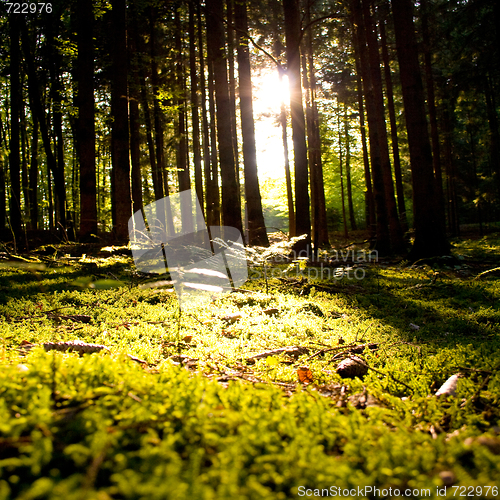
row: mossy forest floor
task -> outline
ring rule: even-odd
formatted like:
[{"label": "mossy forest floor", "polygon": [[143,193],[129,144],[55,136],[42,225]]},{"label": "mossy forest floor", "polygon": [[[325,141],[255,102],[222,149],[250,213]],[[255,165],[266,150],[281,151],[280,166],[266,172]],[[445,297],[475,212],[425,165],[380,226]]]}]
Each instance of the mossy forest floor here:
[{"label": "mossy forest floor", "polygon": [[[500,235],[496,234],[478,240],[454,241],[453,258],[439,258],[410,265],[400,261],[336,262],[333,267],[351,267],[351,277],[316,280],[310,267],[284,275],[285,264],[268,280],[268,293],[263,279],[251,279],[241,287],[251,292],[229,293],[203,308],[184,308],[179,325],[177,296],[166,288],[146,287],[128,252],[116,248],[98,249],[67,245],[40,249],[15,260],[4,253],[0,273],[0,499],[271,499],[327,497],[362,498],[414,498],[497,497],[500,481],[500,273]],[[354,378],[340,378],[337,365],[354,354],[368,366],[368,373]],[[74,340],[108,347],[96,353],[61,352],[47,348]],[[454,394],[435,396],[437,389],[453,374],[461,374]]]}]

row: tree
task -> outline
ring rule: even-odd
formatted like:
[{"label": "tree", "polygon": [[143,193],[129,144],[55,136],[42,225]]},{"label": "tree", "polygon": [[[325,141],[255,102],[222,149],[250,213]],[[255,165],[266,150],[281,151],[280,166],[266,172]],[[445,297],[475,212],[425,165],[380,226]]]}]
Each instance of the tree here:
[{"label": "tree", "polygon": [[80,0],[76,5],[77,39],[78,56],[77,61],[77,93],[76,102],[78,110],[77,129],[77,147],[80,170],[80,239],[84,241],[97,234],[97,201],[95,153],[95,136],[94,87],[93,22],[93,13],[92,0]]},{"label": "tree", "polygon": [[248,220],[248,245],[269,246],[262,208],[262,204],[257,172],[257,165],[255,135],[255,129],[253,113],[251,72],[248,43],[247,37],[242,35],[248,31],[247,8],[245,0],[235,0],[235,24],[238,31],[237,36],[237,49],[240,107],[244,165],[245,192]]},{"label": "tree", "polygon": [[11,13],[9,18],[10,52],[10,89],[11,115],[10,149],[9,160],[11,192],[9,210],[10,208],[10,224],[16,243],[22,247],[21,235],[22,229],[21,200],[20,171],[20,127],[19,123],[22,101],[19,76],[21,68],[20,39],[20,16]]},{"label": "tree", "polygon": [[306,238],[297,243],[295,250],[310,252],[311,234],[310,202],[309,195],[308,163],[305,128],[305,120],[302,102],[302,94],[300,64],[300,40],[301,34],[299,0],[283,0],[285,19],[287,70],[290,89],[290,107],[294,153],[295,177],[295,229],[297,235],[307,234]]},{"label": "tree", "polygon": [[127,59],[126,21],[126,0],[112,0],[113,54],[112,93],[111,98],[112,130],[111,140],[112,154],[112,207],[113,229],[117,241],[126,241],[128,237],[128,221],[132,214],[132,202],[130,182],[128,110]]},{"label": "tree", "polygon": [[214,77],[215,95],[217,110],[217,131],[222,190],[222,220],[224,225],[233,227],[242,232],[241,206],[235,161],[233,151],[231,115],[227,71],[223,17],[223,5],[222,0],[207,0],[207,29],[210,34],[208,38],[208,43],[211,48],[210,52],[212,59]]},{"label": "tree", "polygon": [[393,0],[392,5],[398,58],[405,111],[412,175],[414,220],[415,238],[410,254],[411,260],[449,253],[449,246],[444,229],[444,220],[441,220],[433,171],[432,156],[425,109],[425,99],[420,71],[416,39],[413,22],[413,6],[411,0]]}]

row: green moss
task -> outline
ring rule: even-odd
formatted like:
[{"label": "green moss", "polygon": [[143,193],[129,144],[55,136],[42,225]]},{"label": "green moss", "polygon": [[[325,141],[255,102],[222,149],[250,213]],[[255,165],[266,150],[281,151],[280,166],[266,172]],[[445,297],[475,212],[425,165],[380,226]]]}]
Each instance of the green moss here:
[{"label": "green moss", "polygon": [[[0,498],[114,498],[273,499],[297,497],[300,485],[309,488],[431,488],[432,499],[443,482],[439,472],[450,471],[457,486],[494,485],[499,476],[500,369],[499,278],[492,273],[473,278],[489,268],[498,267],[498,237],[455,244],[456,254],[463,255],[458,268],[426,263],[412,267],[376,262],[367,267],[364,280],[269,280],[269,294],[263,294],[263,280],[250,280],[244,287],[255,292],[229,294],[201,309],[184,308],[179,338],[177,295],[162,289],[141,289],[130,259],[122,256],[107,260],[87,257],[33,269],[17,266],[0,269]],[[378,343],[378,348],[361,354],[372,369],[363,379],[343,380],[335,372],[342,351],[350,344]],[[106,345],[110,351],[93,354],[46,352],[40,347],[23,352],[22,341],[38,343],[75,340]],[[250,363],[249,358],[258,353],[287,346],[308,348],[297,357],[284,353]],[[439,398],[431,396],[453,373],[463,373],[454,396]],[[311,370],[315,383],[306,387],[297,383],[297,369],[305,364]],[[88,283],[109,279],[122,281],[123,286],[109,289],[88,288]],[[237,311],[242,317],[231,323],[224,318]],[[146,360],[148,365],[136,364],[127,354]],[[178,366],[179,354],[184,356],[183,366]]]}]

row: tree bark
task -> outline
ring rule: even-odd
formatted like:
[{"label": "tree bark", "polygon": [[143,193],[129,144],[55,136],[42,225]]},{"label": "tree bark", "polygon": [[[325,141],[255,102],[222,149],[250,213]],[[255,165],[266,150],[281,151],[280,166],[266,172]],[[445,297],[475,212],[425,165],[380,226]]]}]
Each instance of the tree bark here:
[{"label": "tree bark", "polygon": [[215,95],[217,110],[217,129],[222,190],[222,220],[224,225],[236,228],[242,233],[243,232],[238,178],[233,151],[232,136],[231,114],[226,61],[223,18],[223,5],[222,0],[207,0],[207,18],[208,44],[211,48],[211,53],[213,60]]},{"label": "tree bark", "polygon": [[11,115],[10,152],[9,157],[10,179],[10,203],[9,207],[10,219],[10,224],[14,239],[15,246],[23,247],[21,238],[22,230],[22,219],[20,202],[21,196],[20,173],[20,110],[22,101],[20,83],[21,58],[20,49],[20,16],[16,15],[10,15],[9,19],[10,51],[10,99]]},{"label": "tree bark", "polygon": [[244,172],[248,222],[248,244],[252,245],[265,246],[269,245],[262,207],[262,203],[258,178],[255,136],[255,128],[253,112],[251,72],[248,41],[241,33],[248,31],[246,0],[235,1],[235,24],[238,31],[237,48],[239,88],[241,123],[243,146]]},{"label": "tree bark", "polygon": [[384,105],[382,81],[379,50],[376,30],[370,8],[372,0],[362,0],[363,19],[368,49],[370,80],[372,89],[375,113],[372,118],[372,123],[369,128],[376,127],[376,134],[378,139],[379,153],[379,159],[383,178],[391,245],[392,252],[399,252],[404,251],[405,247],[400,223],[397,211],[388,145]]},{"label": "tree bark", "polygon": [[394,96],[389,56],[387,42],[385,23],[385,9],[380,11],[383,17],[379,20],[380,34],[380,39],[382,51],[382,56],[384,67],[384,75],[386,90],[386,96],[390,122],[390,130],[394,169],[394,173],[396,188],[398,211],[403,230],[407,230],[408,226],[406,214],[402,177],[397,128],[394,100]]},{"label": "tree bark", "polygon": [[369,62],[364,25],[362,9],[360,0],[351,0],[351,8],[353,17],[355,42],[360,61],[359,68],[361,72],[365,97],[369,135],[374,204],[376,212],[376,241],[374,248],[382,255],[390,254],[391,249],[391,242],[388,227],[388,219],[385,190],[381,158],[379,128],[377,122],[377,108],[375,104],[375,97],[369,69]]},{"label": "tree bark", "polygon": [[292,128],[292,134],[294,149],[295,179],[295,202],[296,206],[295,215],[296,235],[306,235],[306,239],[299,241],[295,248],[296,252],[304,252],[309,256],[311,241],[311,226],[307,151],[305,129],[305,120],[302,102],[302,95],[300,65],[300,54],[299,45],[301,32],[299,2],[298,0],[283,0],[285,19],[286,53],[287,61],[287,72],[290,89],[290,108]]},{"label": "tree bark", "polygon": [[420,72],[416,39],[413,22],[413,5],[411,0],[393,0],[392,5],[395,29],[396,41],[404,103],[412,174],[414,218],[415,239],[410,254],[412,260],[431,256],[448,254],[450,249],[444,230],[444,221],[441,220],[433,171],[432,156],[426,119],[424,91]]},{"label": "tree bark", "polygon": [[126,0],[112,0],[113,53],[113,70],[111,96],[111,112],[113,119],[111,135],[112,161],[112,192],[111,190],[113,229],[115,238],[120,242],[128,240],[128,221],[132,214],[132,201],[130,181],[129,148],[129,132],[128,128],[129,120],[128,104],[127,65],[126,14]]},{"label": "tree bark", "polygon": [[202,170],[202,154],[200,142],[200,129],[199,106],[198,92],[199,88],[199,81],[196,62],[197,56],[195,21],[195,7],[191,1],[188,5],[189,10],[188,19],[189,47],[190,92],[191,108],[192,138],[192,145],[194,169],[194,173],[195,189],[200,206],[204,211],[203,175]]}]

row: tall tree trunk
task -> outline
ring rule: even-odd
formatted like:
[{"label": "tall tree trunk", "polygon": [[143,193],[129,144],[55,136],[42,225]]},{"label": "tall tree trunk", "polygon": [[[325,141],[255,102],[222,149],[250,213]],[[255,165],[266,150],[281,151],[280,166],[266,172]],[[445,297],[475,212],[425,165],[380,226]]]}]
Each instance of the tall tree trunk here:
[{"label": "tall tree trunk", "polygon": [[424,257],[449,254],[449,246],[444,229],[444,222],[440,216],[433,171],[431,147],[428,132],[425,108],[425,100],[418,59],[417,44],[413,23],[413,5],[411,0],[397,0],[392,2],[397,49],[406,119],[412,175],[415,239],[410,255],[413,260]]},{"label": "tall tree trunk", "polygon": [[130,181],[128,113],[127,56],[126,23],[126,0],[112,0],[113,54],[113,71],[111,97],[111,114],[113,118],[111,137],[112,157],[112,208],[113,232],[118,241],[126,241],[128,237],[128,222],[132,214],[132,201]]},{"label": "tall tree trunk", "polygon": [[245,182],[245,194],[247,205],[248,226],[249,230],[248,237],[248,244],[253,245],[265,246],[269,245],[262,207],[262,203],[258,178],[255,136],[255,128],[253,112],[251,72],[248,41],[241,33],[248,31],[246,0],[235,1],[235,23],[238,31],[237,46],[239,89],[242,137],[243,141],[244,174]]},{"label": "tall tree trunk", "polygon": [[429,115],[431,139],[433,166],[436,183],[436,191],[440,213],[440,218],[445,221],[444,206],[444,198],[441,159],[439,133],[437,119],[437,113],[435,101],[434,81],[431,58],[432,59],[430,38],[429,19],[429,8],[427,0],[421,0],[420,4],[422,12],[422,29],[424,61],[427,97],[427,103]]},{"label": "tall tree trunk", "polygon": [[373,94],[375,115],[373,117],[373,126],[375,126],[379,144],[379,159],[382,171],[384,185],[384,189],[391,243],[391,248],[393,252],[399,252],[404,251],[405,247],[400,223],[397,211],[391,167],[386,126],[379,50],[376,30],[370,8],[373,0],[362,0],[363,17],[369,56],[369,62],[370,80]]},{"label": "tall tree trunk", "polygon": [[[485,78],[485,97],[488,120],[489,131],[490,162],[492,171],[494,172],[494,177],[496,180],[498,195],[500,198],[500,139],[498,118],[496,109],[496,105],[490,76],[488,73]],[[496,28],[500,31],[500,27]]]},{"label": "tall tree trunk", "polygon": [[386,96],[390,122],[390,129],[392,148],[394,169],[394,173],[396,188],[398,211],[403,230],[407,230],[408,226],[407,220],[402,177],[397,128],[394,100],[394,96],[389,56],[387,42],[386,31],[385,27],[386,9],[384,8],[381,12],[382,16],[379,23],[380,31],[380,39],[382,51],[382,56],[384,67],[384,73],[386,89]]},{"label": "tall tree trunk", "polygon": [[20,47],[20,24],[21,18],[17,15],[10,15],[9,20],[10,50],[10,87],[11,123],[9,165],[10,171],[10,202],[9,209],[11,229],[15,240],[15,245],[22,247],[21,235],[22,231],[22,221],[20,201],[21,197],[20,172],[20,110],[22,101],[20,83],[21,60]]},{"label": "tall tree trunk", "polygon": [[164,192],[165,183],[163,177],[165,170],[164,143],[163,128],[163,114],[160,107],[159,96],[159,87],[158,66],[157,62],[158,56],[156,29],[155,21],[156,17],[156,9],[153,5],[150,9],[150,38],[149,42],[150,46],[151,62],[151,79],[153,95],[154,136],[155,142],[155,150],[156,156],[154,165],[156,168],[152,173],[154,191],[156,200],[162,199],[163,197],[168,195],[168,191]]},{"label": "tall tree trunk", "polygon": [[131,189],[133,204],[132,212],[135,213],[143,208],[143,189],[141,169],[141,159],[140,114],[139,107],[141,83],[140,80],[140,63],[137,59],[138,47],[137,43],[138,37],[138,24],[137,20],[138,12],[133,1],[129,7],[133,18],[129,19],[128,56],[131,66],[129,74],[130,81],[129,86],[130,139],[131,184]]},{"label": "tall tree trunk", "polygon": [[[21,20],[21,33],[23,49],[28,69],[28,81],[29,95],[38,119],[43,143],[47,161],[48,170],[52,173],[54,180],[54,189],[58,211],[56,215],[56,222],[60,222],[64,226],[66,221],[65,212],[65,185],[64,172],[58,171],[58,166],[55,155],[52,150],[51,139],[48,128],[44,109],[41,102],[39,85],[33,57],[32,58],[27,26],[24,19]],[[49,226],[53,229],[53,223]],[[53,210],[49,209],[50,213]]]},{"label": "tall tree trunk", "polygon": [[204,211],[203,175],[201,162],[202,158],[200,143],[200,128],[198,92],[199,88],[196,59],[197,58],[196,49],[195,12],[195,7],[192,2],[189,2],[189,19],[188,23],[189,45],[190,90],[191,111],[192,133],[192,143],[194,170],[195,189],[200,206]]},{"label": "tall tree trunk", "polygon": [[[285,175],[289,224],[289,236],[294,237],[297,235],[295,227],[295,212],[291,177],[288,146],[287,121],[286,104],[282,98],[280,105],[280,120],[282,131],[282,138],[284,159]],[[278,67],[280,85],[281,87],[283,80],[283,71]]]},{"label": "tall tree trunk", "polygon": [[217,129],[222,189],[222,220],[224,225],[233,227],[243,232],[238,178],[233,151],[231,116],[231,107],[228,84],[223,17],[223,5],[222,0],[207,0],[207,29],[209,34],[208,43],[211,48],[210,53],[213,61],[216,107],[217,105]]},{"label": "tall tree trunk", "polygon": [[[205,76],[205,61],[204,56],[203,25],[201,13],[201,7],[198,2],[196,15],[197,19],[197,37],[199,50],[200,82],[200,93],[202,116],[202,143],[204,170],[205,186],[205,209],[204,211],[207,225],[219,225],[219,218],[217,215],[217,222],[214,222],[215,207],[218,206],[218,193],[214,196],[213,192],[211,171],[212,173],[211,140],[211,132],[207,107],[207,92]],[[209,107],[211,107],[213,102],[213,94],[209,93]]]},{"label": "tall tree trunk", "polygon": [[347,241],[348,237],[348,231],[346,211],[345,200],[344,182],[343,175],[343,157],[342,136],[340,110],[340,103],[338,100],[337,115],[338,136],[339,146],[339,159],[340,181],[341,197],[342,211],[342,215],[344,231],[344,237]]},{"label": "tall tree trunk", "polygon": [[32,116],[33,126],[32,133],[31,158],[29,178],[30,215],[30,223],[31,229],[36,230],[38,229],[39,208],[38,207],[38,141],[39,137],[38,128],[38,121],[35,115]]},{"label": "tall tree trunk", "polygon": [[374,248],[382,255],[390,253],[391,249],[391,242],[388,227],[388,218],[380,148],[380,143],[379,128],[377,122],[377,108],[375,102],[374,92],[369,69],[369,60],[364,25],[362,9],[360,0],[351,0],[351,8],[353,16],[355,43],[357,47],[360,61],[359,68],[361,72],[365,97],[369,135],[374,204],[376,212],[376,242]]},{"label": "tall tree trunk", "polygon": [[286,53],[287,61],[287,74],[289,79],[290,93],[290,108],[292,128],[292,134],[294,149],[295,179],[295,200],[296,206],[295,215],[296,231],[297,235],[306,235],[306,239],[299,241],[295,248],[298,252],[305,251],[309,256],[311,241],[311,227],[308,170],[308,162],[305,129],[305,120],[302,102],[302,95],[300,65],[300,52],[299,47],[301,30],[299,0],[283,0],[285,19]]},{"label": "tall tree trunk", "polygon": [[344,103],[344,129],[345,137],[346,157],[345,161],[346,171],[346,183],[348,203],[349,218],[351,227],[351,230],[357,230],[357,226],[355,218],[353,203],[352,189],[351,172],[351,162],[350,145],[349,124],[350,122],[348,116],[346,103]]},{"label": "tall tree trunk", "polygon": [[237,177],[238,187],[241,193],[239,174],[239,159],[237,127],[236,112],[236,86],[235,69],[234,48],[235,39],[233,13],[233,8],[234,0],[226,0],[227,26],[227,42],[228,64],[228,76],[229,94],[231,117],[232,135],[233,153],[235,164],[235,169],[237,173]]},{"label": "tall tree trunk", "polygon": [[[5,227],[7,208],[6,203],[6,184],[5,165],[2,157],[0,157],[0,230],[3,230]],[[5,137],[3,124],[2,119],[0,114],[0,148],[9,146]]]},{"label": "tall tree trunk", "polygon": [[[313,225],[316,231],[313,235],[314,251],[317,254],[318,249],[329,245],[328,229],[326,219],[326,204],[324,188],[323,171],[321,152],[321,144],[319,114],[316,99],[316,80],[314,64],[313,46],[312,42],[313,38],[313,29],[311,25],[307,31],[305,37],[305,53],[304,58],[305,62],[304,77],[304,81],[307,82],[307,91],[310,98],[305,100],[310,104],[306,110],[310,179],[311,177],[311,195],[313,219]],[[310,24],[310,7],[308,2],[306,9],[305,23]]]},{"label": "tall tree trunk", "polygon": [[210,160],[206,165],[205,172],[206,176],[207,206],[207,224],[210,226],[216,226],[221,224],[221,217],[220,208],[221,210],[219,191],[219,175],[217,133],[217,125],[215,97],[214,70],[214,60],[212,44],[207,41],[207,55],[208,77],[209,126],[210,146]]},{"label": "tall tree trunk", "polygon": [[355,60],[357,79],[357,89],[358,107],[361,139],[363,160],[365,184],[366,189],[365,194],[365,220],[366,226],[369,232],[369,239],[374,240],[376,232],[376,218],[375,205],[373,193],[370,168],[368,150],[366,138],[365,117],[364,109],[362,80],[361,77],[361,67],[360,63],[358,43],[356,33],[354,36],[354,46]]}]

